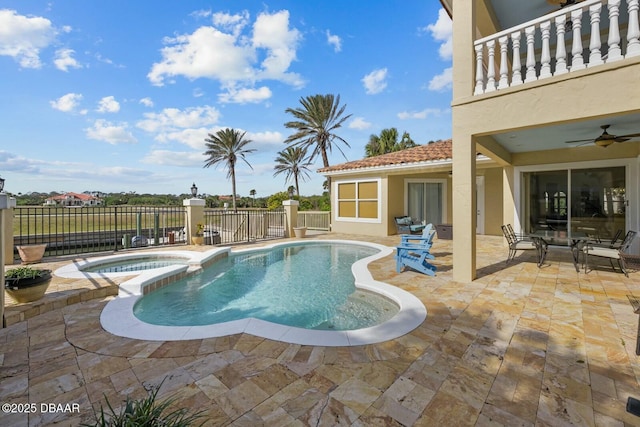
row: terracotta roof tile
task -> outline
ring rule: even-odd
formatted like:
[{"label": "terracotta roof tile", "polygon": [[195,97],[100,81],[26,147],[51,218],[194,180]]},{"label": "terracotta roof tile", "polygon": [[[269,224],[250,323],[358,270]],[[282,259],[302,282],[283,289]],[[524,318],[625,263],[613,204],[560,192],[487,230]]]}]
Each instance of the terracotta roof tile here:
[{"label": "terracotta roof tile", "polygon": [[366,168],[379,167],[403,164],[408,164],[432,161],[448,160],[452,158],[452,139],[440,140],[432,143],[411,148],[400,151],[362,159],[318,169],[318,173],[342,171]]}]

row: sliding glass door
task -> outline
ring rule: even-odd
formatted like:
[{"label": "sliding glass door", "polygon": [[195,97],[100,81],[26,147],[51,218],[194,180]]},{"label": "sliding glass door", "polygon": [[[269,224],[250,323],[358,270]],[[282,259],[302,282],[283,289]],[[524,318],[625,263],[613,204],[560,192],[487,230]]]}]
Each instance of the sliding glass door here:
[{"label": "sliding glass door", "polygon": [[443,206],[444,184],[441,182],[422,181],[418,182],[407,182],[407,214],[416,220],[423,221],[428,223],[439,224],[443,223]]},{"label": "sliding glass door", "polygon": [[610,239],[619,230],[625,231],[626,217],[626,205],[625,166],[612,167],[528,172],[523,173],[525,222],[523,226],[527,233],[543,229],[565,231],[569,233],[584,233],[597,239],[604,240]]}]

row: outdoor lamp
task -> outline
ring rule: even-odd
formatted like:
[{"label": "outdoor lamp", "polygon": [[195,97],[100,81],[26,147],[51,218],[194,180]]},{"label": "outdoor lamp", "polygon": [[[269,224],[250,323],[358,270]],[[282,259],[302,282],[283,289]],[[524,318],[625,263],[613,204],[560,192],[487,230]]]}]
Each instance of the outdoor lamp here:
[{"label": "outdoor lamp", "polygon": [[197,187],[195,184],[196,183],[193,183],[190,190],[191,190],[191,193],[194,198],[196,197],[198,188]]},{"label": "outdoor lamp", "polygon": [[289,196],[290,200],[293,200],[294,193],[294,189],[293,188],[289,188],[288,191]]},{"label": "outdoor lamp", "polygon": [[3,192],[4,187],[5,179],[0,177],[0,193]]}]

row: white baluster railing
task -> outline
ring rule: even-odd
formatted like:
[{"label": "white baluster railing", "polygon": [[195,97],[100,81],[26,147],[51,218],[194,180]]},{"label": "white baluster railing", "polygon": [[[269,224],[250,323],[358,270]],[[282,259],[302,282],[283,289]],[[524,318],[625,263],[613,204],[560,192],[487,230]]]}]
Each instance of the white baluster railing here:
[{"label": "white baluster railing", "polygon": [[[592,67],[634,56],[640,56],[640,27],[639,20],[640,0],[586,0],[572,6],[563,8],[553,13],[475,41],[474,48],[476,56],[475,95],[486,93]],[[622,7],[626,7],[628,19],[626,31],[626,46],[622,43],[619,19]],[[555,36],[556,46],[550,45],[552,32]],[[571,50],[567,52],[567,40],[571,37]],[[583,44],[583,38],[589,40],[587,50]],[[609,23],[609,28],[602,28],[602,21]],[[601,33],[606,35],[605,48],[601,37]],[[522,57],[523,51],[525,55],[523,70]],[[582,23],[588,18],[589,25]],[[495,52],[497,43],[499,52]]]}]

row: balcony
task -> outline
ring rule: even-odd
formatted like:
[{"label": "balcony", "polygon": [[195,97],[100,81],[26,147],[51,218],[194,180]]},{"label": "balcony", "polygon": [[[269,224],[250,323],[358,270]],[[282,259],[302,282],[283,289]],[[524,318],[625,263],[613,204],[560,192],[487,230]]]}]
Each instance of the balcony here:
[{"label": "balcony", "polygon": [[592,68],[635,56],[640,56],[639,0],[587,0],[478,40],[474,42],[476,61],[476,71],[474,95],[484,94],[564,74]]}]

